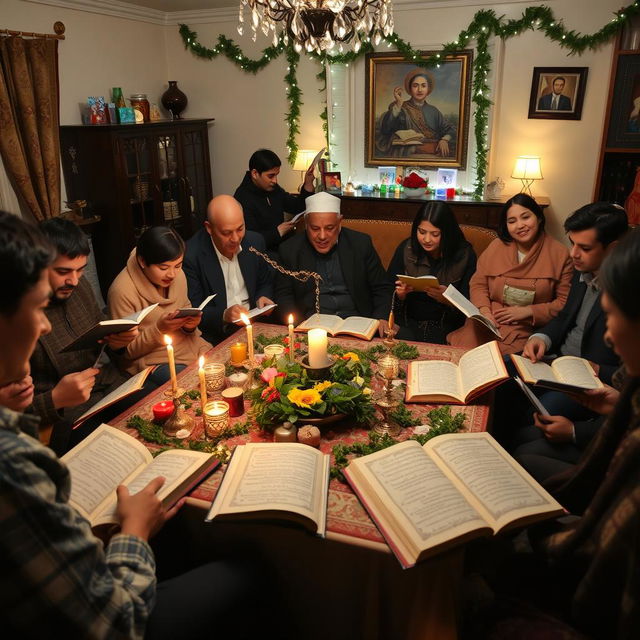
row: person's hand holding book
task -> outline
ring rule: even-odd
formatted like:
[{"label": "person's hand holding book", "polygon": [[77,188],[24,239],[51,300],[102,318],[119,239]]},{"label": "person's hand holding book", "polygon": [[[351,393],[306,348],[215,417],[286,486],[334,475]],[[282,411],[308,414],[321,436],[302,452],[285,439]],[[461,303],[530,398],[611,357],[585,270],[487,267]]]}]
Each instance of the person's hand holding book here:
[{"label": "person's hand holding book", "polygon": [[583,393],[573,395],[583,405],[589,409],[601,415],[607,415],[611,413],[618,401],[620,395],[619,391],[608,385],[604,384],[601,388],[587,390]]},{"label": "person's hand holding book", "polygon": [[527,358],[534,363],[540,360],[544,357],[546,350],[546,344],[541,338],[535,337],[530,337],[526,343],[522,353],[523,357]]},{"label": "person's hand holding book", "polygon": [[413,292],[414,288],[406,284],[399,280],[395,281],[395,292],[396,298],[401,301],[405,300],[407,294]]},{"label": "person's hand holding book", "polygon": [[117,351],[125,347],[137,337],[139,332],[137,325],[129,330],[107,336],[102,340],[98,341],[99,343],[106,342],[112,350]]},{"label": "person's hand holding book", "polygon": [[450,305],[449,301],[444,298],[443,294],[447,287],[443,285],[438,285],[440,286],[428,288],[425,292],[426,294],[437,302],[441,304]]},{"label": "person's hand holding book", "polygon": [[95,384],[96,376],[101,370],[97,368],[89,368],[80,372],[76,372],[64,376],[52,390],[52,401],[56,409],[75,407],[87,401]]},{"label": "person's hand holding book", "polygon": [[543,431],[545,438],[551,442],[561,443],[564,442],[572,442],[574,439],[574,426],[573,422],[564,416],[556,415],[543,416],[538,413],[534,413],[534,424]]},{"label": "person's hand holding book", "polygon": [[[157,320],[156,325],[161,334],[171,334],[183,328],[188,322],[193,320],[194,316],[180,317],[176,317],[179,311],[175,310],[176,311],[169,312],[163,315]],[[197,317],[199,323],[199,316],[195,316]]]}]

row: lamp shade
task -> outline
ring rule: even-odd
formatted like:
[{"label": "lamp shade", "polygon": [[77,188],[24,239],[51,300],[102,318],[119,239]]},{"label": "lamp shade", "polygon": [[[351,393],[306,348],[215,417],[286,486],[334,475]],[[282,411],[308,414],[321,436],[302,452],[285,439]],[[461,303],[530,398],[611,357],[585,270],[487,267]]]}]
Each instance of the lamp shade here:
[{"label": "lamp shade", "polygon": [[536,156],[521,156],[516,159],[514,168],[511,177],[516,179],[525,180],[539,180],[543,179],[540,163],[540,157]]},{"label": "lamp shade", "polygon": [[299,150],[297,153],[296,158],[293,169],[297,171],[305,172],[309,167],[314,158],[318,152],[315,150]]}]

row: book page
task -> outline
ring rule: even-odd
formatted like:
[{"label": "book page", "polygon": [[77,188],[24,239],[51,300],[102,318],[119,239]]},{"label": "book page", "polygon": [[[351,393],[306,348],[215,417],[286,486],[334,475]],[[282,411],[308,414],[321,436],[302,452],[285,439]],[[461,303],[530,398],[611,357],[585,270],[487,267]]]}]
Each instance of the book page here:
[{"label": "book page", "polygon": [[482,315],[477,307],[469,300],[457,290],[451,283],[443,293],[443,297],[453,304],[457,308],[468,317],[472,317],[475,315]]},{"label": "book page", "polygon": [[141,323],[144,318],[145,317],[158,306],[158,303],[155,303],[139,311],[133,313],[126,317],[122,320],[131,320],[137,324]]},{"label": "book page", "polygon": [[113,497],[116,487],[124,481],[137,469],[151,461],[151,456],[144,446],[133,438],[113,427],[102,425],[82,442],[62,457],[70,471],[72,481],[70,503],[88,518],[105,500]]},{"label": "book page", "polygon": [[492,341],[466,352],[460,359],[459,364],[461,387],[464,397],[470,392],[504,376],[506,372],[502,357],[495,341]]},{"label": "book page", "polygon": [[351,316],[343,320],[339,330],[340,333],[344,333],[348,332],[354,334],[361,334],[367,336],[378,327],[379,321],[374,319],[356,316]]},{"label": "book page", "polygon": [[326,330],[329,334],[333,334],[340,329],[343,321],[339,316],[324,314],[314,314],[297,326],[295,330],[305,330],[319,328]]},{"label": "book page", "polygon": [[460,387],[458,366],[448,361],[414,361],[410,363],[410,372],[409,391],[411,396],[448,395],[458,398],[462,400],[463,395]]},{"label": "book page", "polygon": [[552,367],[558,378],[563,382],[588,389],[593,389],[601,387],[601,383],[595,375],[591,366],[585,359],[571,356],[564,356],[557,359],[552,363]]},{"label": "book page", "polygon": [[533,383],[540,379],[547,380],[558,380],[551,366],[541,361],[534,363],[527,358],[512,353],[510,356],[520,373],[527,382]]},{"label": "book page", "polygon": [[430,276],[413,277],[405,275],[397,274],[397,278],[403,283],[410,286],[417,291],[424,291],[430,288],[439,287],[439,282],[437,277],[429,275]]},{"label": "book page", "polygon": [[276,307],[278,305],[274,303],[274,304],[265,305],[264,307],[260,308],[256,307],[250,310],[246,314],[248,318],[252,318],[263,314]]},{"label": "book page", "polygon": [[294,443],[280,443],[276,446],[271,444],[253,444],[237,447],[224,479],[222,485],[209,513],[208,519],[217,513],[241,513],[253,511],[278,510],[291,511],[305,516],[313,520],[317,520],[316,507],[319,503],[319,492],[326,491],[326,486],[322,487],[322,474],[318,466],[323,454],[310,447]]},{"label": "book page", "polygon": [[497,529],[517,517],[531,513],[541,512],[559,505],[534,479],[529,476],[488,433],[474,433],[472,434],[451,434],[435,438],[427,443],[424,447],[440,459],[457,482],[461,490],[466,490],[474,500],[479,512]]}]

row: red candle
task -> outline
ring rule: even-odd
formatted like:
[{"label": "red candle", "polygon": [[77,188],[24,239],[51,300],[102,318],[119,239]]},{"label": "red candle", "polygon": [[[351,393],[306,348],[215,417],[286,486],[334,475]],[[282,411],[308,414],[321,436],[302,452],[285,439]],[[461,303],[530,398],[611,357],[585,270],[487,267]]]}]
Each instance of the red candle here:
[{"label": "red candle", "polygon": [[454,188],[451,187],[446,189],[446,198],[449,199],[453,199],[455,196],[455,188]]},{"label": "red candle", "polygon": [[229,406],[229,413],[230,417],[237,417],[243,415],[244,411],[244,406],[243,389],[239,387],[228,387],[222,391],[222,396],[225,402],[227,402]]},{"label": "red candle", "polygon": [[172,414],[174,410],[174,405],[172,401],[162,401],[152,406],[152,411],[155,422],[161,423],[168,419]]}]

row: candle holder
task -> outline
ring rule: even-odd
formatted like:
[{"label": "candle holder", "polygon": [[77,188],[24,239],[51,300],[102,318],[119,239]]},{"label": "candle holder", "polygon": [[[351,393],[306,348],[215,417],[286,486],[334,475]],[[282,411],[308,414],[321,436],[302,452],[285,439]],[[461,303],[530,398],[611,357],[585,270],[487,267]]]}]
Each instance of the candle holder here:
[{"label": "candle holder", "polygon": [[390,419],[389,415],[399,406],[400,402],[395,393],[395,388],[392,383],[399,373],[399,359],[389,352],[378,360],[378,368],[377,375],[384,380],[383,392],[374,399],[374,403],[382,414],[383,420],[373,427],[373,431],[381,435],[387,435],[394,437],[400,433],[401,427]]},{"label": "candle holder", "polygon": [[228,387],[221,392],[223,400],[229,404],[229,413],[230,417],[238,417],[244,414],[244,400],[243,389],[240,387]]},{"label": "candle holder", "polygon": [[168,388],[164,390],[163,395],[168,398],[172,399],[176,399],[182,396],[186,392],[185,388],[178,386],[176,387],[175,392],[172,387],[173,386],[169,386]]},{"label": "candle holder", "polygon": [[226,382],[225,377],[225,370],[226,368],[224,363],[209,363],[204,366],[204,370],[207,393],[209,397],[223,390],[225,387]]},{"label": "candle holder", "polygon": [[309,379],[314,380],[322,380],[328,378],[330,370],[334,363],[334,360],[329,356],[327,356],[328,360],[326,365],[322,367],[310,367],[307,354],[298,360],[299,364],[306,370]]},{"label": "candle holder", "polygon": [[192,417],[184,411],[177,396],[173,399],[174,411],[170,417],[164,422],[163,429],[164,433],[168,436],[182,439],[187,437],[192,433],[194,426],[194,421]]},{"label": "candle holder", "polygon": [[284,354],[285,346],[278,344],[272,344],[264,347],[263,352],[266,358],[276,357],[276,359]]},{"label": "candle holder", "polygon": [[204,430],[205,438],[215,438],[221,435],[229,426],[229,403],[222,401],[216,400],[207,403],[204,408],[203,413]]}]

